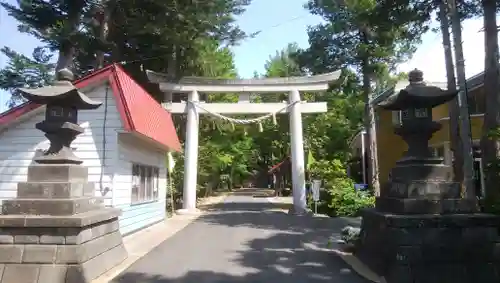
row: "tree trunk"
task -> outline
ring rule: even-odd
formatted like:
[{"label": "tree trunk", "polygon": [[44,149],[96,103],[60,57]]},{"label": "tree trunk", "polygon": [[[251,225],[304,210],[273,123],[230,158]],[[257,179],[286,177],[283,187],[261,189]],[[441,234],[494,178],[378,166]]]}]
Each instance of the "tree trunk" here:
[{"label": "tree trunk", "polygon": [[66,39],[62,42],[60,42],[58,58],[55,69],[56,74],[60,69],[71,68],[73,64],[73,61],[76,51],[74,44],[71,39],[73,34],[77,33],[80,22],[81,12],[68,15],[68,19],[67,24],[70,31]]},{"label": "tree trunk", "polygon": [[485,175],[486,202],[490,204],[497,201],[499,194],[498,185],[500,181],[498,169],[497,165],[499,152],[498,137],[492,134],[497,131],[500,124],[500,98],[498,94],[499,78],[499,67],[498,62],[499,58],[498,35],[496,20],[496,1],[487,0],[483,0],[482,5],[484,13],[485,56],[484,94],[485,94],[486,105],[481,142],[482,159],[487,168]]},{"label": "tree trunk", "polygon": [[368,136],[369,146],[368,151],[369,155],[370,169],[370,180],[371,186],[374,192],[375,196],[380,196],[380,188],[378,166],[377,141],[376,143],[376,130],[375,111],[373,105],[370,103],[372,96],[371,86],[369,62],[368,57],[363,60],[362,72],[363,74],[363,86],[362,84],[364,99],[365,97],[365,119],[364,117],[365,128]]},{"label": "tree trunk", "polygon": [[[463,179],[463,159],[462,142],[460,138],[459,117],[459,110],[458,97],[448,103],[449,113],[450,118],[449,123],[450,144],[454,159],[453,164],[454,181],[462,183]],[[452,54],[451,37],[449,29],[449,20],[445,0],[443,0],[440,5],[439,10],[439,15],[440,27],[442,35],[442,41],[444,52],[445,63],[446,67],[447,85],[448,90],[456,90],[456,79]]]},{"label": "tree trunk", "polygon": [[58,55],[58,59],[56,65],[55,71],[56,73],[60,70],[71,67],[73,63],[73,59],[76,51],[74,47],[71,42],[67,41],[69,42],[62,43],[59,49]]},{"label": "tree trunk", "polygon": [[97,37],[99,41],[99,45],[100,47],[96,54],[96,64],[95,69],[100,69],[104,67],[105,63],[105,51],[104,49],[107,43],[108,32],[109,28],[108,26],[110,16],[110,12],[108,7],[106,1],[102,1],[101,5],[102,5],[100,13],[99,22],[99,33]]},{"label": "tree trunk", "polygon": [[[178,49],[176,46],[172,46],[172,54],[168,57],[167,62],[167,72],[166,72],[169,77],[176,79],[178,78],[178,66],[179,62],[178,57],[179,59]],[[173,96],[174,92],[172,91],[165,91],[163,101],[169,103],[173,102]]]},{"label": "tree trunk", "polygon": [[462,44],[461,20],[456,5],[455,0],[450,0],[448,4],[451,20],[452,20],[451,25],[453,37],[456,63],[456,68],[457,80],[459,88],[458,98],[460,113],[459,117],[460,125],[460,133],[463,146],[462,145],[463,155],[463,172],[464,176],[463,189],[463,197],[470,199],[475,199],[475,192],[473,168],[472,143],[471,137],[470,118],[468,110],[467,95],[466,82],[465,65]]}]

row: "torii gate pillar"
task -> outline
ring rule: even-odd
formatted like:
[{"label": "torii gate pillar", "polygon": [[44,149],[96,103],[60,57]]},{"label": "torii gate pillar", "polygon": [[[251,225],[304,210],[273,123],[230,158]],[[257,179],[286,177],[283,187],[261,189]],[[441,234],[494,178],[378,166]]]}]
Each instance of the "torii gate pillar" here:
[{"label": "torii gate pillar", "polygon": [[292,104],[289,114],[291,141],[291,155],[292,181],[293,203],[293,209],[289,213],[298,214],[303,214],[307,212],[305,181],[305,172],[304,149],[303,130],[301,109],[300,94],[298,90],[294,90],[289,93],[289,103]]},{"label": "torii gate pillar", "polygon": [[[176,212],[180,214],[185,214],[198,213],[196,206],[197,181],[198,163],[199,126],[199,115],[195,105],[189,104],[187,108],[186,140],[185,141],[185,159],[183,187],[183,208]],[[193,90],[188,95],[188,99],[193,102],[199,102],[199,95],[197,91]]]}]

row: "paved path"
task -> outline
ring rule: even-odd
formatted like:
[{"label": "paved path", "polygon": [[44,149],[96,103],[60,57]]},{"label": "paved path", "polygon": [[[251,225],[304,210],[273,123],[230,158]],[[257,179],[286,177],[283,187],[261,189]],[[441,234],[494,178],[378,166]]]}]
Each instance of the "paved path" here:
[{"label": "paved path", "polygon": [[350,224],[335,222],[335,228],[329,218],[301,217],[287,215],[266,199],[246,195],[241,196],[230,196],[221,204],[214,207],[194,222],[161,244],[114,279],[111,283],[230,283],[237,282],[260,283],[332,283],[336,282],[349,283],[365,283],[369,282],[356,274],[339,258],[327,249],[327,241],[334,231],[340,232],[341,226]]}]

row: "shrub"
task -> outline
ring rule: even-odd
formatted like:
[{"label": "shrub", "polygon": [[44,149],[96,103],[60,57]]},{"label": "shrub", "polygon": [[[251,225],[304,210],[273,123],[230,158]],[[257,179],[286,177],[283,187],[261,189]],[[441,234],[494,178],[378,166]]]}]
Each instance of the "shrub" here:
[{"label": "shrub", "polygon": [[[320,200],[318,204],[318,213],[323,213],[332,216],[358,216],[361,209],[374,206],[374,197],[366,192],[362,192],[354,190],[354,184],[350,178],[348,178],[346,172],[342,163],[338,160],[329,161],[325,160],[320,160],[312,164],[310,171],[311,177],[314,179],[321,179],[323,182],[323,186],[324,190],[320,193]],[[314,205],[311,201],[310,205]]]},{"label": "shrub", "polygon": [[354,227],[350,226],[345,226],[341,231],[341,238],[344,242],[345,243],[351,245],[356,245],[359,240],[360,234],[361,229],[359,228]]}]

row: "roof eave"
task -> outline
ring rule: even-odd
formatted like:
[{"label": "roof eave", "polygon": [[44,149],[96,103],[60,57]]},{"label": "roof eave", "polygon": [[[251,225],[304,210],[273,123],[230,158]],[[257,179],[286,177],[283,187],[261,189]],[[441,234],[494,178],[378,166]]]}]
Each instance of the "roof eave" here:
[{"label": "roof eave", "polygon": [[149,143],[162,150],[170,152],[178,152],[182,153],[182,148],[179,143],[179,147],[176,147],[176,145],[168,145],[163,143],[156,140],[137,131],[135,131],[119,130],[118,133],[121,134],[125,134],[130,135],[143,141],[147,143]]}]

